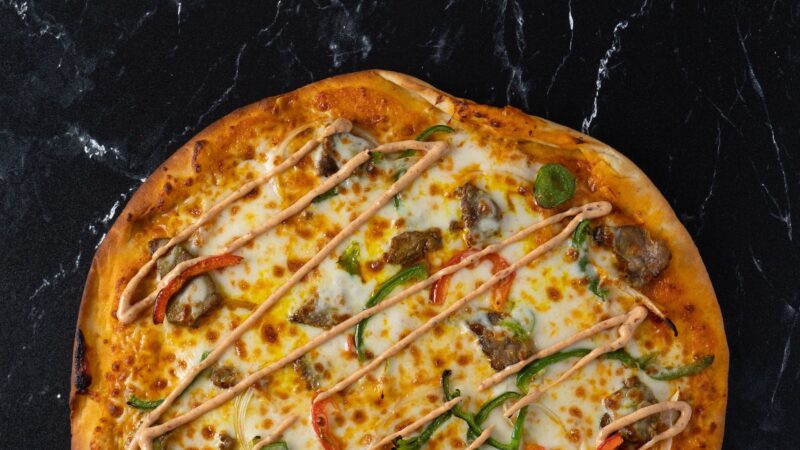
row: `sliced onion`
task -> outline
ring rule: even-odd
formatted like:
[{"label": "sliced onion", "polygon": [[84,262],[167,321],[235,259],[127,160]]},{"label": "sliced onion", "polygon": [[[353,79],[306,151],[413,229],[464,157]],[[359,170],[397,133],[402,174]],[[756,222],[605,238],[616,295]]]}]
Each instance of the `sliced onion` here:
[{"label": "sliced onion", "polygon": [[[659,450],[671,450],[672,448],[673,438],[669,438],[662,443]],[[678,401],[680,396],[680,388],[677,388],[674,394],[670,397],[670,401]],[[672,426],[674,421],[672,419],[670,422],[670,426]]]},{"label": "sliced onion", "polygon": [[534,403],[530,405],[540,410],[561,428],[562,432],[567,436],[570,434],[561,418],[555,412],[543,405],[538,403]]},{"label": "sliced onion", "polygon": [[297,136],[306,130],[312,127],[312,123],[307,123],[302,125],[295,128],[288,132],[286,136],[276,148],[276,153],[284,158],[286,155],[286,149],[290,141],[291,141]]},{"label": "sliced onion", "polygon": [[251,386],[243,393],[237,396],[234,401],[234,421],[233,419],[234,430],[237,439],[244,450],[251,450],[251,442],[247,438],[245,434],[245,421],[248,407],[255,391],[253,387]]},{"label": "sliced onion", "polygon": [[362,128],[355,125],[353,125],[350,133],[365,140],[373,147],[380,145],[377,139],[368,132]]}]

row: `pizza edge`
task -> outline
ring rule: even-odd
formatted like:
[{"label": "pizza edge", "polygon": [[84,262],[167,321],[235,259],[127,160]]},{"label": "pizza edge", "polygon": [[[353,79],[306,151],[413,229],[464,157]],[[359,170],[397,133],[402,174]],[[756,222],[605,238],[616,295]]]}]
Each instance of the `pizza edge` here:
[{"label": "pizza edge", "polygon": [[[713,448],[721,448],[723,434],[727,393],[728,351],[720,308],[705,267],[693,241],[662,194],[636,165],[614,149],[588,136],[541,118],[528,115],[513,107],[498,108],[479,104],[452,96],[416,78],[400,73],[382,70],[371,70],[341,75],[309,84],[291,92],[267,98],[235,110],[207,127],[182,146],[151,174],[131,198],[97,250],[87,276],[78,316],[70,384],[70,418],[72,433],[72,448],[90,448],[93,430],[107,413],[104,399],[88,400],[97,393],[77,394],[76,381],[82,364],[88,364],[95,382],[101,382],[100,360],[109,350],[101,339],[120,327],[113,315],[123,286],[116,286],[116,280],[127,275],[125,271],[136,258],[136,252],[129,252],[125,244],[133,222],[156,208],[169,175],[180,177],[192,173],[192,157],[198,142],[225,134],[232,126],[258,114],[258,110],[269,102],[305,91],[356,85],[368,87],[388,82],[444,112],[460,123],[501,138],[534,140],[558,148],[578,148],[592,165],[592,174],[613,180],[611,191],[617,191],[614,201],[615,206],[624,208],[669,242],[678,263],[673,265],[672,275],[694,291],[693,299],[704,319],[711,326],[709,332],[713,337],[712,349],[717,359],[702,377],[724,395],[706,408],[704,419],[717,425],[712,435],[705,434],[706,442]],[[78,358],[78,336],[81,331],[88,344],[88,356]],[[689,440],[693,432],[691,426],[681,434]],[[673,267],[679,265],[681,269],[679,273]]]}]

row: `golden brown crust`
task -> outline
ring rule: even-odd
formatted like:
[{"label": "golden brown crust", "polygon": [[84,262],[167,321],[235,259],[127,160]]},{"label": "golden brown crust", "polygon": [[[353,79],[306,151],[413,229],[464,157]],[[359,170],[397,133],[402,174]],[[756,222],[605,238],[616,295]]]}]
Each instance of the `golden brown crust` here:
[{"label": "golden brown crust", "polygon": [[[215,176],[202,168],[215,164],[222,168],[228,160],[238,159],[231,149],[237,134],[282,125],[281,109],[294,102],[309,106],[311,120],[335,114],[360,123],[369,123],[374,131],[390,138],[408,138],[433,121],[449,118],[464,127],[513,142],[536,142],[553,148],[554,152],[581,153],[590,166],[593,188],[627,216],[645,225],[656,236],[668,242],[673,254],[673,262],[667,272],[645,292],[665,308],[681,330],[680,340],[690,356],[711,353],[716,355],[715,363],[700,375],[687,379],[686,398],[695,408],[695,417],[689,429],[676,439],[676,448],[696,448],[701,437],[706,448],[721,448],[727,390],[728,352],[720,310],[704,265],[691,238],[659,191],[639,168],[618,152],[590,137],[540,118],[527,115],[512,107],[496,108],[453,97],[415,78],[394,72],[376,70],[349,74],[324,80],[283,95],[266,99],[237,110],[208,127],[179,149],[151,175],[130,200],[98,249],[89,272],[79,313],[78,325],[87,343],[87,363],[93,378],[87,394],[77,394],[73,383],[70,398],[73,448],[108,448],[114,445],[104,420],[110,414],[128,414],[97,392],[106,392],[116,376],[110,356],[114,350],[106,337],[125,328],[113,316],[121,289],[145,256],[136,245],[139,220],[167,210],[180,202],[190,188],[178,184],[191,180],[198,184]],[[402,116],[402,123],[386,120]]]}]

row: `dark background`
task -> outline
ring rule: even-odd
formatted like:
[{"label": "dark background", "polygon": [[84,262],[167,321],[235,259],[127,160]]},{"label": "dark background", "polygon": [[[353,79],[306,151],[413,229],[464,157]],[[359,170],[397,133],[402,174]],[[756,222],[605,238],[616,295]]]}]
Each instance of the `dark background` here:
[{"label": "dark background", "polygon": [[379,4],[323,1],[235,4],[231,1],[0,1],[0,335],[0,448],[68,448],[68,399],[72,341],[82,287],[96,247],[133,191],[151,171],[191,136],[235,108],[335,74],[370,68],[393,69],[415,75],[450,93],[493,105],[509,104],[591,134],[625,153],[654,180],[697,242],[718,293],[731,349],[730,395],[725,449],[800,449],[800,387],[800,211],[800,81],[800,3],[781,1],[709,1],[638,2],[616,0],[443,2],[384,1]]}]

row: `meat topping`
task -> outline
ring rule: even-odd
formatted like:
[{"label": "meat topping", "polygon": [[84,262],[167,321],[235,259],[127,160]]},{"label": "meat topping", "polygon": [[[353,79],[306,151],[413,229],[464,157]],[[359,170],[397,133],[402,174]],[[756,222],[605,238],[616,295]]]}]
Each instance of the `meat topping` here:
[{"label": "meat topping", "polygon": [[[220,303],[220,299],[216,292],[215,286],[210,276],[206,274],[202,274],[195,277],[190,281],[172,298],[168,307],[166,317],[170,323],[183,326],[195,326],[200,317],[207,313]],[[182,245],[177,245],[156,261],[158,279],[160,279],[172,270],[178,264],[194,257]],[[152,240],[148,245],[151,254],[170,240],[168,238]]]},{"label": "meat topping", "polygon": [[470,246],[481,246],[485,244],[500,231],[500,220],[502,216],[501,210],[488,193],[470,183],[466,183],[456,190],[456,194],[460,196],[461,202],[462,219],[465,227],[465,239]]},{"label": "meat topping", "polygon": [[293,367],[296,372],[304,381],[306,389],[310,391],[314,391],[318,390],[321,384],[319,375],[308,360],[306,356],[303,356],[294,361]]},{"label": "meat topping", "polygon": [[322,141],[322,149],[316,163],[318,174],[323,177],[327,177],[332,175],[337,172],[339,168],[335,157],[336,153],[333,142],[333,137],[329,136]]},{"label": "meat topping", "polygon": [[290,314],[289,319],[293,322],[316,327],[325,329],[329,329],[349,318],[350,315],[337,312],[334,308],[323,303],[319,298],[315,296],[305,301],[294,311]]},{"label": "meat topping", "polygon": [[478,338],[482,350],[489,359],[492,368],[498,371],[529,357],[534,354],[534,344],[532,339],[514,336],[510,331],[499,325],[506,318],[506,314],[491,312],[486,315],[488,325],[483,321],[468,322],[468,327]]},{"label": "meat topping", "polygon": [[442,238],[441,231],[437,228],[432,228],[422,231],[406,231],[392,238],[389,251],[387,255],[387,261],[392,264],[396,264],[407,266],[425,258],[428,252],[440,249],[442,248]]},{"label": "meat topping", "polygon": [[218,450],[232,450],[236,449],[237,445],[236,439],[235,439],[226,433],[225,432],[221,432],[218,437],[219,437],[219,441]]},{"label": "meat topping", "polygon": [[[601,428],[618,419],[644,407],[657,403],[657,400],[649,387],[642,383],[636,376],[624,380],[623,387],[606,397],[602,402],[606,412],[601,419]],[[668,414],[663,413],[647,417],[619,431],[625,442],[620,449],[631,450],[639,447],[658,433],[669,426],[667,422]]]},{"label": "meat topping", "polygon": [[229,388],[237,384],[241,377],[240,372],[234,367],[227,365],[216,366],[212,369],[210,377],[212,383],[218,387],[225,389]]},{"label": "meat topping", "polygon": [[641,287],[647,284],[659,275],[669,264],[671,257],[671,252],[664,242],[652,238],[644,228],[639,226],[624,226],[618,227],[604,226],[596,229],[594,233],[595,242],[605,245],[610,245],[625,274],[625,279],[635,287]]}]

